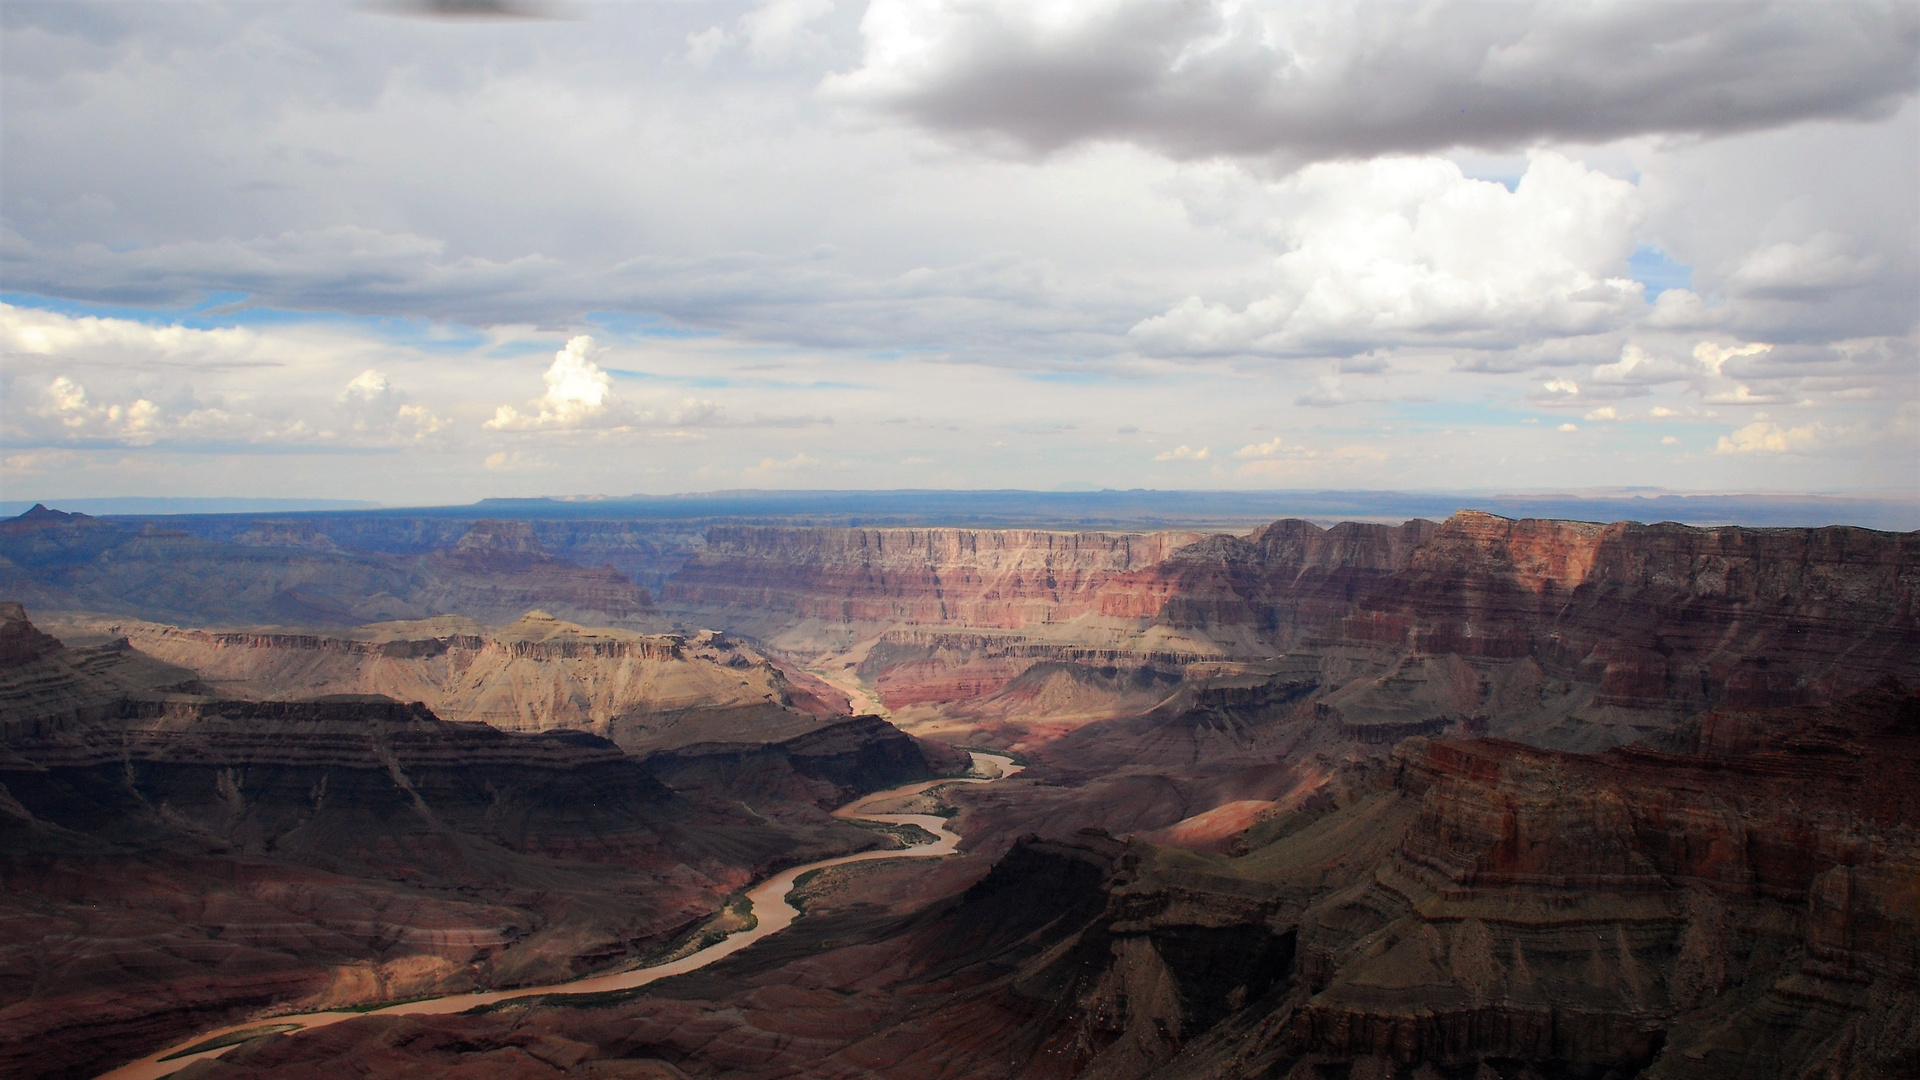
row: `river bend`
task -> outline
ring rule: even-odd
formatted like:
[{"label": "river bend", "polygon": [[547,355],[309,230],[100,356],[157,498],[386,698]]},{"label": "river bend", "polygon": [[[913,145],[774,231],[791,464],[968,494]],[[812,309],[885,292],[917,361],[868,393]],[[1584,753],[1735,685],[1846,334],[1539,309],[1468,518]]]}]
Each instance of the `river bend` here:
[{"label": "river bend", "polygon": [[818,869],[878,859],[939,857],[954,853],[961,838],[949,828],[947,819],[932,815],[866,813],[862,808],[950,783],[989,783],[1012,776],[1024,768],[1004,755],[971,752],[974,776],[921,781],[868,795],[833,812],[837,818],[919,826],[935,836],[937,841],[900,850],[874,850],[817,861],[786,869],[749,890],[746,895],[757,921],[753,928],[734,933],[721,941],[669,963],[591,976],[559,984],[455,995],[411,1001],[363,1011],[332,1011],[260,1018],[206,1032],[101,1075],[100,1080],[157,1080],[198,1060],[218,1057],[240,1043],[162,1061],[183,1050],[237,1032],[256,1028],[281,1031],[310,1030],[365,1015],[412,1015],[457,1013],[479,1006],[524,997],[557,994],[589,994],[637,988],[665,978],[698,970],[789,927],[800,913],[785,899],[800,876]]}]

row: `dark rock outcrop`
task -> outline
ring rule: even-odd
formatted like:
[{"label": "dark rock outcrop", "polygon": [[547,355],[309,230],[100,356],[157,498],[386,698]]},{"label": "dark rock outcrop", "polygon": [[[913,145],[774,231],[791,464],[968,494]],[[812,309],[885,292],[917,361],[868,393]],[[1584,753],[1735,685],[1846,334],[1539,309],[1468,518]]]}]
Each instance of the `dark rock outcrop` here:
[{"label": "dark rock outcrop", "polygon": [[583,732],[507,733],[484,724],[442,721],[422,705],[371,695],[234,702],[196,693],[189,674],[137,654],[122,643],[71,651],[32,627],[17,604],[0,608],[0,642],[11,643],[0,687],[0,1074],[27,1077],[86,1076],[193,1029],[277,1006],[322,1007],[562,979],[658,950],[705,919],[732,892],[772,868],[880,844],[872,833],[831,820],[812,800],[847,787],[929,775],[930,752],[881,721],[800,744],[789,757],[820,776],[798,801],[777,792],[744,792],[690,783],[677,792],[608,740]]},{"label": "dark rock outcrop", "polygon": [[303,1037],[265,1042],[220,1076],[308,1075],[326,1059],[387,1075],[452,1075],[452,1068],[504,1068],[535,1047],[571,1046],[574,1072],[644,1058],[691,1077],[1175,1078],[1378,1076],[1615,1077],[1784,1080],[1812,1076],[1894,1080],[1920,1064],[1920,848],[1920,697],[1891,682],[1830,707],[1716,713],[1664,751],[1628,747],[1591,755],[1541,750],[1502,740],[1409,740],[1384,767],[1353,773],[1317,801],[1252,829],[1239,856],[1205,856],[1094,833],[1018,839],[983,878],[952,900],[891,923],[801,922],[785,952],[633,1000],[574,1010],[559,1002],[494,1018],[416,1019],[399,1052],[390,1025],[342,1024],[323,1045]]},{"label": "dark rock outcrop", "polygon": [[936,776],[964,774],[970,762],[966,755],[940,744],[913,738],[876,716],[860,716],[834,723],[776,743],[700,743],[650,754],[643,761],[648,771],[675,787],[729,790],[757,802],[772,797],[810,803],[823,808],[838,807],[861,795]]}]

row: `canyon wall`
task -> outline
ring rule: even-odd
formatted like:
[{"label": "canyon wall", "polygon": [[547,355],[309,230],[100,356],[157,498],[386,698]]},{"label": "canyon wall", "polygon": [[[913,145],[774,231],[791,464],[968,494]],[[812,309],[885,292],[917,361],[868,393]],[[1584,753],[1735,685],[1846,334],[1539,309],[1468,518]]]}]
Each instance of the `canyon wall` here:
[{"label": "canyon wall", "polygon": [[785,668],[744,643],[712,632],[695,635],[648,635],[614,629],[588,629],[536,611],[504,626],[487,626],[457,617],[373,625],[342,634],[208,631],[131,620],[74,618],[55,624],[60,632],[123,640],[140,653],[193,671],[208,691],[236,698],[301,698],[334,694],[374,694],[423,703],[444,719],[483,722],[506,731],[584,730],[609,738],[630,752],[642,754],[693,742],[788,739],[848,713],[845,698],[811,676]]},{"label": "canyon wall", "polygon": [[1018,838],[964,891],[904,917],[878,917],[853,904],[808,911],[775,949],[745,954],[685,984],[579,1009],[553,1002],[504,1015],[353,1021],[318,1037],[264,1038],[228,1058],[223,1077],[317,1077],[344,1064],[377,1076],[519,1068],[527,1076],[765,1077],[938,1076],[959,1080],[1400,1077],[1601,1077],[1652,1080],[1897,1080],[1920,1066],[1920,853],[1911,827],[1920,814],[1920,698],[1892,681],[1829,707],[1715,714],[1685,751],[1614,750],[1599,756],[1543,751],[1499,740],[1409,740],[1388,761],[1324,785],[1318,796],[1249,830],[1237,855],[1206,856],[1094,831]]},{"label": "canyon wall", "polygon": [[1099,610],[1103,597],[1112,598],[1128,573],[1162,562],[1175,548],[1198,537],[1191,533],[1072,533],[1026,530],[817,528],[728,526],[709,529],[705,548],[674,574],[665,587],[664,599],[689,607],[782,614],[796,618],[854,622],[947,624],[1018,629],[1066,621]]},{"label": "canyon wall", "polygon": [[[1890,675],[1920,679],[1920,536],[1852,528],[1754,529],[1507,519],[1465,510],[1440,523],[1417,520],[1398,526],[1277,521],[1244,537],[949,530],[714,528],[706,550],[667,582],[667,604],[724,622],[735,618],[768,641],[828,661],[843,654],[886,704],[915,720],[978,721],[980,738],[1007,720],[1118,716],[1149,706],[1134,689],[1165,674],[1206,679],[1224,663],[1310,656],[1319,667],[1326,715],[1381,746],[1412,733],[1491,733],[1581,750],[1646,739],[1701,711],[1720,706],[1775,706],[1832,700]],[[1061,665],[1108,675],[1053,677],[1050,689],[1034,683]],[[1115,680],[1111,668],[1148,674]]]},{"label": "canyon wall", "polygon": [[[828,722],[796,711],[798,733],[760,724],[728,753],[757,760],[750,770],[700,769],[697,764],[726,756],[708,743],[653,763],[583,730],[512,733],[482,723],[445,721],[423,705],[365,693],[245,701],[214,694],[199,674],[143,654],[124,638],[73,650],[31,625],[19,604],[0,604],[0,1074],[25,1077],[86,1077],[195,1029],[278,1007],[323,1007],[563,979],[651,955],[696,932],[732,893],[781,866],[889,843],[875,833],[833,820],[825,808],[879,787],[958,770],[958,754],[918,742],[879,720]],[[371,656],[410,663],[450,647],[440,637],[366,640],[205,635],[159,627],[193,648],[280,654],[288,681]],[[716,643],[558,633],[491,644],[528,662],[610,659],[703,665],[738,681],[754,662],[729,667]]]}]

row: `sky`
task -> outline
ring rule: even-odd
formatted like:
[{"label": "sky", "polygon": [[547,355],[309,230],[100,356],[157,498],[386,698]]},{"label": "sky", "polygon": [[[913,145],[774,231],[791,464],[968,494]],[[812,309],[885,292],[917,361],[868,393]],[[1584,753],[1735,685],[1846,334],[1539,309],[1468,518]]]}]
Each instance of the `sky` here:
[{"label": "sky", "polygon": [[492,16],[432,17],[409,3],[8,3],[0,21],[0,476],[6,498],[274,495],[436,505],[496,496],[662,493],[747,488],[1561,489],[1642,484],[1683,491],[1920,492],[1920,5],[1897,3],[1293,2],[1090,0],[441,1]]}]

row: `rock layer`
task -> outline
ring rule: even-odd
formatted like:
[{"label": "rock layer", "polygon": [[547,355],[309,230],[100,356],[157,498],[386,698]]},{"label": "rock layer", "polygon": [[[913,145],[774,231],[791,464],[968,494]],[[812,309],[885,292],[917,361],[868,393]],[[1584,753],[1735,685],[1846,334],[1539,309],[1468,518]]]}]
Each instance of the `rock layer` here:
[{"label": "rock layer", "polygon": [[734,526],[709,529],[706,548],[671,577],[665,597],[676,604],[837,621],[936,624],[1020,628],[1068,621],[1101,608],[1128,573],[1157,564],[1195,533],[1069,533],[1026,530],[810,528]]},{"label": "rock layer", "polygon": [[802,742],[759,749],[782,764],[753,776],[675,777],[676,790],[647,763],[584,731],[511,734],[484,724],[442,721],[423,705],[365,694],[300,700],[223,700],[121,642],[86,650],[66,650],[8,605],[0,613],[8,663],[0,669],[0,881],[0,1071],[10,1076],[86,1076],[198,1027],[274,1006],[327,1006],[557,980],[649,953],[694,930],[734,889],[780,866],[884,843],[876,834],[834,821],[820,808],[840,792],[862,793],[955,764],[876,719],[802,734]]},{"label": "rock layer", "polygon": [[527,1075],[616,1075],[628,1068],[689,1077],[1122,1078],[1430,1076],[1715,1078],[1905,1077],[1920,1063],[1919,877],[1920,698],[1892,683],[1829,708],[1718,714],[1666,752],[1622,748],[1598,756],[1544,751],[1500,740],[1407,741],[1386,766],[1360,772],[1248,832],[1241,855],[1208,856],[1090,833],[1020,839],[964,894],[912,916],[860,921],[854,908],[799,921],[783,949],[743,954],[720,969],[630,1000],[580,1010],[558,1002],[494,1016],[344,1024],[324,1038],[265,1038],[207,1076],[317,1076],[331,1064],[378,1076],[475,1075],[536,1059]]},{"label": "rock layer", "polygon": [[409,623],[378,624],[339,634],[201,630],[116,619],[69,619],[60,630],[123,640],[145,655],[195,671],[206,686],[232,698],[298,698],[332,694],[376,694],[423,703],[445,719],[483,722],[506,731],[584,730],[607,737],[631,752],[642,754],[697,742],[734,741],[766,742],[789,738],[848,714],[846,700],[815,678],[782,666],[744,643],[720,634],[648,635],[609,629],[588,629],[535,611],[505,626],[492,627],[453,617]]},{"label": "rock layer", "polygon": [[1058,534],[980,530],[712,529],[708,550],[677,574],[665,590],[670,602],[704,611],[741,613],[762,634],[795,647],[839,640],[889,707],[993,723],[1071,713],[1089,719],[1138,713],[1142,704],[1115,688],[1103,702],[1091,679],[1046,695],[1018,681],[1036,664],[1181,672],[1187,679],[1214,662],[1291,655],[1318,663],[1327,717],[1347,726],[1357,741],[1384,746],[1410,734],[1490,732],[1544,745],[1587,750],[1646,739],[1714,706],[1767,707],[1835,700],[1889,675],[1920,680],[1920,536],[1852,528],[1752,529],[1505,519],[1466,510],[1439,524],[1417,520],[1398,526],[1280,521],[1244,537],[1084,534],[1069,544]]}]

